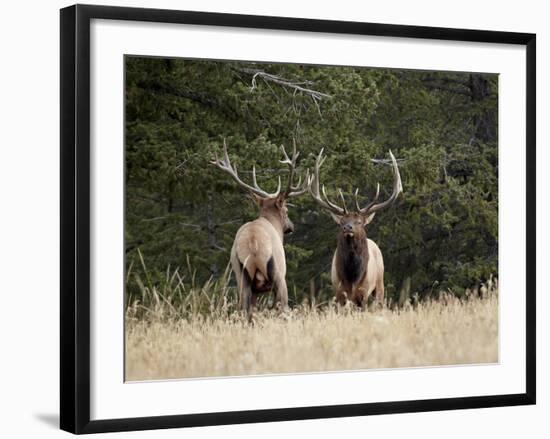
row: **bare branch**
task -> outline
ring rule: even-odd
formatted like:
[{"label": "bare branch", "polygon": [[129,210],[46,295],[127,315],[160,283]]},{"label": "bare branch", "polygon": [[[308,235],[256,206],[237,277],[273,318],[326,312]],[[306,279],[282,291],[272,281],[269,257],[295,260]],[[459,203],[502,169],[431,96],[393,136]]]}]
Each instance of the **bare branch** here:
[{"label": "bare branch", "polygon": [[145,218],[140,221],[146,222],[157,221],[166,220],[167,218],[167,216],[159,216],[161,217]]},{"label": "bare branch", "polygon": [[175,169],[177,170],[175,171],[177,171],[183,167],[186,163],[188,160],[186,159],[184,160],[177,165]]},{"label": "bare branch", "polygon": [[251,88],[253,91],[257,86],[257,79],[259,78],[263,80],[266,84],[270,82],[275,83],[283,87],[292,90],[295,94],[297,92],[308,95],[313,99],[316,105],[318,105],[316,100],[329,99],[333,97],[331,95],[306,87],[314,84],[310,81],[295,81],[283,78],[279,76],[262,71],[245,68],[237,69],[237,70],[244,73],[252,75]]},{"label": "bare branch", "polygon": [[201,226],[196,224],[181,222],[179,222],[180,225],[186,227],[190,227],[198,229],[201,229]]}]

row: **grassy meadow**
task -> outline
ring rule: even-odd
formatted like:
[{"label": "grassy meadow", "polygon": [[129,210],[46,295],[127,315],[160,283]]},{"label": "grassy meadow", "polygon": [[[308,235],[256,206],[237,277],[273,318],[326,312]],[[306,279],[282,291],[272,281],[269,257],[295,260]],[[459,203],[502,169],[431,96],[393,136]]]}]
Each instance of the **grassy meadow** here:
[{"label": "grassy meadow", "polygon": [[[437,299],[419,301],[414,298],[401,308],[388,306],[384,308],[362,312],[354,306],[338,307],[333,301],[314,305],[304,302],[283,315],[263,302],[255,314],[252,325],[236,308],[234,288],[229,286],[229,272],[219,281],[187,289],[177,272],[169,273],[163,290],[143,284],[142,297],[128,306],[126,314],[126,381],[328,371],[483,363],[498,362],[498,293],[496,283],[481,288],[477,294],[470,293],[461,298],[442,292]],[[185,299],[176,303],[172,301],[179,296]]]}]

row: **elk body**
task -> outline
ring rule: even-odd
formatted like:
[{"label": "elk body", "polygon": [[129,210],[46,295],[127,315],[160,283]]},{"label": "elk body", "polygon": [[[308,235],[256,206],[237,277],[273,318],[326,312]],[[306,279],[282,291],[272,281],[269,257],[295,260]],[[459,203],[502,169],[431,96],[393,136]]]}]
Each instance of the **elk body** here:
[{"label": "elk body", "polygon": [[332,260],[331,278],[337,302],[343,306],[348,300],[363,308],[367,305],[368,298],[374,291],[377,303],[383,304],[384,298],[384,265],[382,253],[377,244],[366,236],[366,225],[370,223],[377,212],[391,205],[402,191],[402,185],[398,167],[394,155],[390,152],[394,177],[393,193],[385,202],[377,203],[379,195],[379,184],[373,201],[361,209],[357,198],[358,190],[354,192],[356,211],[351,212],[346,209],[343,193],[339,190],[343,206],[339,206],[329,200],[322,185],[322,196],[320,190],[319,170],[324,161],[322,149],[315,163],[315,170],[310,182],[310,192],[317,204],[327,210],[340,228],[337,239],[337,247]]},{"label": "elk body", "polygon": [[239,294],[240,308],[250,313],[251,308],[255,307],[258,295],[273,290],[280,305],[285,310],[288,306],[288,295],[286,281],[286,261],[283,243],[284,235],[293,231],[294,226],[288,215],[287,203],[288,199],[305,193],[308,189],[309,175],[305,178],[303,184],[301,177],[296,185],[294,184],[297,155],[295,143],[291,159],[282,146],[282,152],[285,158],[280,162],[289,165],[288,183],[285,190],[281,192],[281,180],[279,176],[278,189],[273,193],[269,193],[261,189],[257,184],[255,166],[252,172],[253,187],[243,182],[238,175],[236,167],[231,164],[227,151],[227,147],[224,140],[224,155],[223,159],[216,158],[212,163],[232,176],[239,186],[249,192],[259,207],[259,215],[257,219],[246,223],[238,229],[231,251],[231,265],[236,278]]}]

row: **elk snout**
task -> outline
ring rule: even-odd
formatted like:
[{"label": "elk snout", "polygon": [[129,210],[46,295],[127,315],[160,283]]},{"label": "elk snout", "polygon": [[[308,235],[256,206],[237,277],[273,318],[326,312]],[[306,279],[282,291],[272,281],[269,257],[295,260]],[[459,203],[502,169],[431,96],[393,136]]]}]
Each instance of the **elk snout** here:
[{"label": "elk snout", "polygon": [[351,223],[347,223],[343,225],[342,226],[342,231],[345,237],[350,237],[350,238],[354,236],[353,230],[353,226]]},{"label": "elk snout", "polygon": [[291,220],[287,220],[285,224],[284,232],[285,234],[289,234],[294,232],[294,225]]}]

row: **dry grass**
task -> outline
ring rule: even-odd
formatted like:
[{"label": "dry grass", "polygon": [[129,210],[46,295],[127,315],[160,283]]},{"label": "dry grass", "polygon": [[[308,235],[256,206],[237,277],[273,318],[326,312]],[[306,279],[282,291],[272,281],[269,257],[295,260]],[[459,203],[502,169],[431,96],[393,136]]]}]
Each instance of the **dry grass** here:
[{"label": "dry grass", "polygon": [[155,307],[138,314],[137,306],[129,307],[126,318],[126,379],[130,381],[159,379],[285,373],[481,363],[498,362],[498,294],[494,291],[486,294],[485,298],[472,298],[464,301],[448,296],[438,301],[423,302],[414,307],[393,311],[388,309],[364,312],[349,308],[338,310],[333,304],[322,308],[297,307],[286,316],[281,316],[272,311],[262,311],[257,314],[255,325],[250,325],[240,314],[223,309],[219,312],[188,314],[182,317],[173,305],[158,298]]}]

